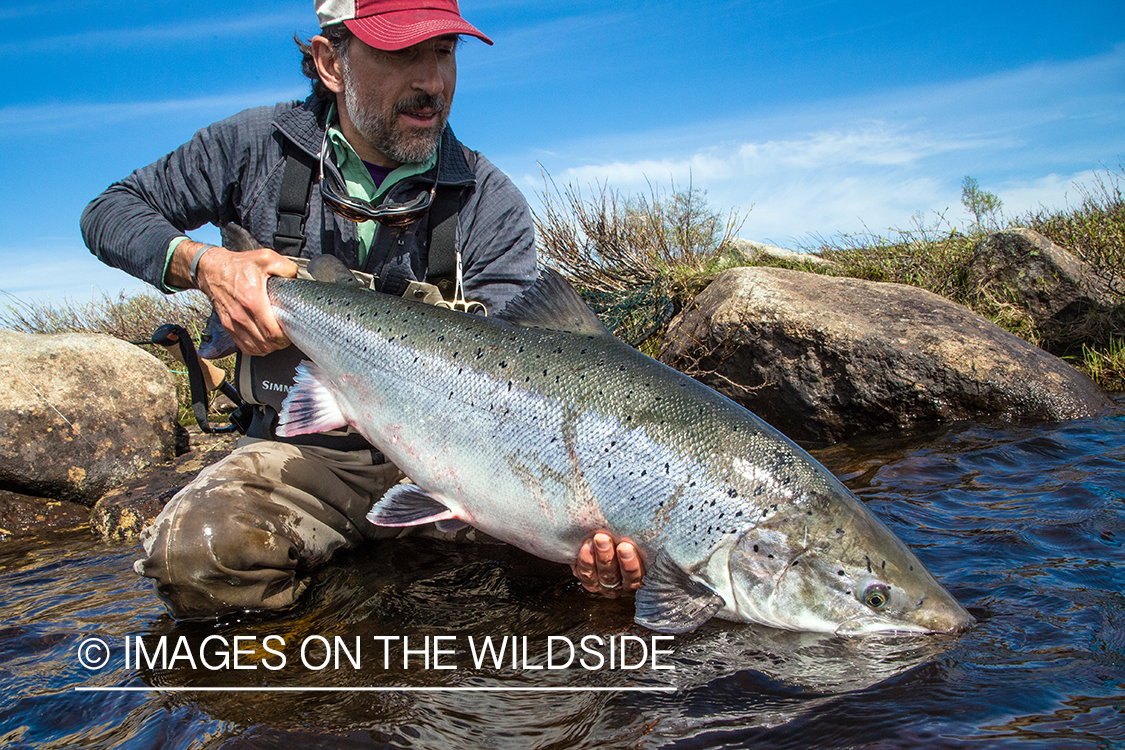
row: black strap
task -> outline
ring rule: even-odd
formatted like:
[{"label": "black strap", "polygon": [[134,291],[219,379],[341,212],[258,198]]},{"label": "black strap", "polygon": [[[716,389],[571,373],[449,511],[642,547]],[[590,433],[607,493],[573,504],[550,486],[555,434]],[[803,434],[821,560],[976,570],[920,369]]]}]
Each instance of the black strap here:
[{"label": "black strap", "polygon": [[281,255],[296,257],[299,253],[305,242],[305,225],[309,212],[310,196],[316,170],[316,161],[290,141],[286,140],[283,146],[284,163],[282,180],[278,202],[277,227],[273,237],[273,249]]},{"label": "black strap", "polygon": [[[437,285],[447,297],[452,294],[456,271],[456,231],[463,192],[462,188],[448,188],[442,189],[440,185],[429,211],[429,236],[426,278],[427,282]],[[462,145],[463,152],[470,168],[475,171],[477,154]]]}]

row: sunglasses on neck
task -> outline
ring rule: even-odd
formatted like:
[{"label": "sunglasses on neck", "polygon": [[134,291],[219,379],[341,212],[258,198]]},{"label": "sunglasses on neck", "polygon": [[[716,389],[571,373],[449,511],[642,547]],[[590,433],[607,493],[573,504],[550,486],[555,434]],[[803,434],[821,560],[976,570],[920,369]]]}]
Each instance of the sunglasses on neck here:
[{"label": "sunglasses on neck", "polygon": [[438,166],[440,162],[440,143],[437,163],[434,168],[434,181],[430,189],[423,192],[411,201],[401,203],[387,202],[378,205],[348,195],[346,184],[336,164],[327,158],[329,143],[326,130],[320,154],[320,168],[319,191],[323,202],[338,216],[353,222],[375,221],[385,226],[399,228],[410,225],[423,216],[430,207],[435,196],[438,182]]}]

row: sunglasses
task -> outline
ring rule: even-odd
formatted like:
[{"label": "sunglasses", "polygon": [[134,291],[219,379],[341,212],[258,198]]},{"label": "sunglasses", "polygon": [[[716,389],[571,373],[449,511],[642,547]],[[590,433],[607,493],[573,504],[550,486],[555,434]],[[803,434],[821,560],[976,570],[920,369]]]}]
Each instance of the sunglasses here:
[{"label": "sunglasses", "polygon": [[[385,202],[379,205],[347,195],[346,184],[335,163],[327,158],[329,144],[326,131],[321,150],[319,190],[323,202],[338,216],[353,222],[375,221],[387,227],[400,228],[412,224],[427,212],[434,199],[438,182],[438,167],[434,167],[434,182],[430,189],[422,192],[415,200],[403,203]],[[440,164],[440,145],[437,159]]]}]

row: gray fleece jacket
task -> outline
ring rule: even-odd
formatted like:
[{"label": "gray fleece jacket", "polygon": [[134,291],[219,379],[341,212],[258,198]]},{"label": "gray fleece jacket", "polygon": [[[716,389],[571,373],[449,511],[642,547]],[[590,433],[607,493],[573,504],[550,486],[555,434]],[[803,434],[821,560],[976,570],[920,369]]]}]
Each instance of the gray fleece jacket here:
[{"label": "gray fleece jacket", "polygon": [[[208,222],[218,225],[233,222],[244,226],[263,246],[270,246],[277,223],[277,207],[283,172],[283,141],[288,140],[312,157],[319,155],[328,107],[325,101],[314,98],[247,110],[199,131],[190,141],[154,163],[113,184],[87,206],[80,220],[86,246],[102,261],[165,290],[163,274],[170,241]],[[536,263],[533,222],[525,199],[507,177],[479,153],[472,167],[448,125],[443,134],[437,182],[461,189],[461,208],[458,218],[456,247],[463,255],[465,298],[483,301],[493,313],[535,281]],[[336,216],[322,202],[314,184],[301,257],[311,257],[323,253],[337,255],[348,267],[386,277],[425,280],[429,214],[405,229],[378,227],[363,268],[359,268],[356,224]],[[433,181],[433,171],[404,180],[390,190],[389,200],[410,200]]]}]

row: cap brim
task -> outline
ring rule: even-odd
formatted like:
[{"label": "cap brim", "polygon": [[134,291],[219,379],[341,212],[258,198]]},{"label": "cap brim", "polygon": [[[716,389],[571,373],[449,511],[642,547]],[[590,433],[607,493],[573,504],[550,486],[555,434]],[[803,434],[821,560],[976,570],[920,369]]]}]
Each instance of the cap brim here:
[{"label": "cap brim", "polygon": [[434,9],[398,11],[343,21],[345,25],[363,42],[374,48],[390,51],[402,49],[436,37],[448,35],[471,35],[492,46],[492,40],[456,14]]}]

